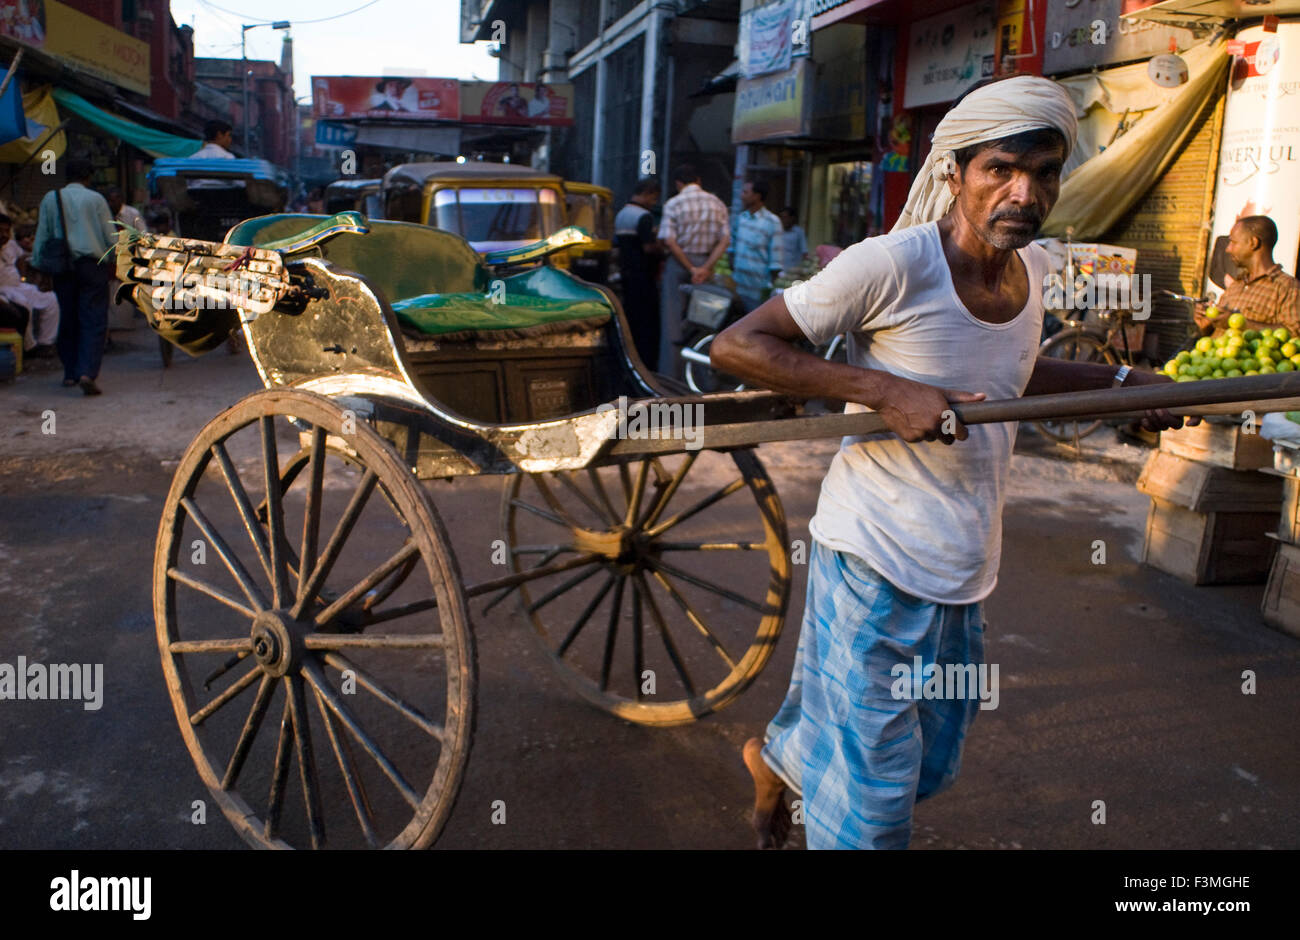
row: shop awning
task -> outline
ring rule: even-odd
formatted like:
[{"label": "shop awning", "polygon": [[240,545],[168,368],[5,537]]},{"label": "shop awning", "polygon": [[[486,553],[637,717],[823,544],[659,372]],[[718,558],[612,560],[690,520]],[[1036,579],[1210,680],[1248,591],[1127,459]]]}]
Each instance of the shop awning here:
[{"label": "shop awning", "polygon": [[1300,0],[1165,0],[1159,3],[1123,15],[1124,19],[1135,21],[1147,21],[1190,28],[1199,24],[1210,27],[1222,22],[1238,19],[1252,19],[1270,15],[1279,17],[1300,15]]},{"label": "shop awning", "polygon": [[202,141],[192,138],[185,138],[146,127],[98,108],[80,96],[65,89],[55,88],[52,95],[59,106],[97,126],[109,134],[135,146],[155,157],[188,157],[202,147]]},{"label": "shop awning", "polygon": [[1226,53],[1226,42],[1222,40],[1184,53],[1190,71],[1189,81],[1101,153],[1087,160],[1062,183],[1057,203],[1043,226],[1043,235],[1062,237],[1071,225],[1075,241],[1096,240],[1120,220],[1147,191],[1176,158],[1194,128],[1196,116],[1224,86],[1230,56]]}]

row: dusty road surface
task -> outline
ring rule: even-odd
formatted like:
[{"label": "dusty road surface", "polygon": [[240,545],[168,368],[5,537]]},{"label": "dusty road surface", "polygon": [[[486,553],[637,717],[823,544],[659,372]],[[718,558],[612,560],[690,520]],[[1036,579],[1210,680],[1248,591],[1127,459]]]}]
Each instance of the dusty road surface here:
[{"label": "dusty road surface", "polygon": [[[1263,587],[1193,588],[1136,564],[1147,501],[1131,485],[1141,453],[1111,446],[1104,461],[1075,463],[1037,453],[1025,429],[1007,506],[1001,581],[986,605],[988,661],[1000,666],[999,706],[979,713],[956,788],[917,808],[916,848],[1294,848],[1300,845],[1300,642],[1264,627],[1257,610]],[[244,844],[213,805],[185,749],[163,683],[151,607],[151,563],[159,518],[176,460],[204,422],[260,384],[248,359],[220,352],[161,371],[152,339],[137,329],[106,362],[99,399],[58,388],[58,372],[37,371],[0,390],[6,420],[0,432],[0,662],[102,664],[101,707],[87,710],[83,701],[0,701],[0,848],[237,848]],[[450,848],[747,848],[748,781],[738,751],[774,714],[786,690],[802,611],[805,568],[796,564],[787,627],[765,672],[734,705],[691,725],[656,729],[627,724],[587,705],[557,676],[513,598],[483,615],[484,598],[471,603],[480,661],[478,728],[459,804],[437,845]],[[491,578],[503,480],[485,477],[431,487],[467,579]],[[784,504],[792,539],[806,539],[821,474],[835,445],[824,441],[763,446],[761,454]],[[722,621],[745,616],[742,608],[721,599],[708,610]],[[746,514],[739,502],[716,517],[720,533]],[[194,824],[195,800],[209,804],[205,824]],[[1255,674],[1256,694],[1243,694],[1243,673]],[[1105,543],[1106,564],[1093,564],[1098,539]]]}]

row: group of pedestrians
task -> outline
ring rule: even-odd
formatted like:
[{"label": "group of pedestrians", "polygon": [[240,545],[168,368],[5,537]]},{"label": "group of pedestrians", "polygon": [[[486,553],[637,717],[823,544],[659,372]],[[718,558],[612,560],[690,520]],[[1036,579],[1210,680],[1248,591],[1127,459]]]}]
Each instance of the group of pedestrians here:
[{"label": "group of pedestrians", "polygon": [[[723,200],[701,188],[699,171],[687,163],[675,169],[672,181],[676,194],[666,201],[656,230],[653,211],[658,202],[660,185],[652,176],[638,180],[628,204],[615,216],[615,238],[619,251],[625,312],[630,322],[633,340],[643,362],[656,372],[678,378],[684,373],[680,353],[684,335],[685,285],[701,285],[713,279],[720,259],[730,249],[735,290],[747,312],[759,306],[770,294],[775,273],[799,263],[807,247],[793,208],[786,207],[779,216],[767,208],[768,186],[761,180],[745,180],[740,197],[742,208],[735,221],[735,242],[732,246],[732,220]],[[662,273],[656,290],[656,275],[662,260]]]}]

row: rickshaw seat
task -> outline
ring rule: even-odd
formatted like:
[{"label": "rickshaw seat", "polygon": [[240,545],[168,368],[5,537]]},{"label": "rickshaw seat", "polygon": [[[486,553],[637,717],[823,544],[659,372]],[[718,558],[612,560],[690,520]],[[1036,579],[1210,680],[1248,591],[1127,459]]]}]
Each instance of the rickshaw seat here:
[{"label": "rickshaw seat", "polygon": [[[324,258],[339,267],[359,273],[374,285],[390,303],[435,291],[466,292],[485,291],[489,280],[488,273],[471,247],[457,235],[418,224],[371,219],[367,235],[345,232],[333,236],[315,246]],[[225,238],[228,244],[262,247],[296,235],[328,218],[321,215],[284,213],[249,219],[231,229]]]},{"label": "rickshaw seat", "polygon": [[[519,338],[546,333],[589,330],[605,324],[613,312],[603,292],[585,285],[549,266],[536,267],[497,281],[475,251],[459,235],[412,223],[371,220],[368,234],[336,233],[314,246],[328,262],[363,275],[379,290],[406,329],[448,341],[484,338]],[[316,228],[330,217],[307,214],[278,214],[246,220],[230,230],[225,241],[233,245],[269,247]]]},{"label": "rickshaw seat", "polygon": [[612,310],[604,294],[597,289],[586,286],[552,267],[540,266],[500,280],[499,285],[485,292],[438,292],[399,300],[391,306],[404,326],[425,335],[437,336],[445,340],[521,338],[556,332],[581,332],[597,328],[609,322]]}]

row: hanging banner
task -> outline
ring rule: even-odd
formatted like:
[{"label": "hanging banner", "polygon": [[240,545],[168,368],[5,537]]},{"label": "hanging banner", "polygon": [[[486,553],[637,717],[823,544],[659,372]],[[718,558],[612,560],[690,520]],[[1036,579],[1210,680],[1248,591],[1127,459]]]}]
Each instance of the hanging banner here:
[{"label": "hanging banner", "polygon": [[43,47],[47,30],[44,0],[0,0],[0,34],[34,47]]},{"label": "hanging banner", "polygon": [[1241,30],[1236,38],[1244,43],[1244,55],[1234,60],[1225,106],[1210,251],[1219,253],[1237,217],[1265,214],[1275,222],[1280,236],[1273,255],[1287,273],[1296,274],[1297,246],[1300,241],[1300,115],[1294,103],[1296,90],[1300,87],[1300,23],[1283,22],[1274,33],[1266,33],[1261,26]]},{"label": "hanging banner", "polygon": [[505,124],[547,126],[570,126],[574,125],[573,102],[573,84],[557,84],[502,82],[474,82],[462,81],[460,85],[461,123]]},{"label": "hanging banner", "polygon": [[904,107],[910,108],[953,101],[978,80],[993,77],[997,26],[995,2],[988,0],[912,23],[909,32]]},{"label": "hanging banner", "polygon": [[459,82],[455,79],[441,78],[380,76],[312,76],[313,116],[319,119],[333,119],[382,118],[388,120],[457,120],[459,116]]}]

